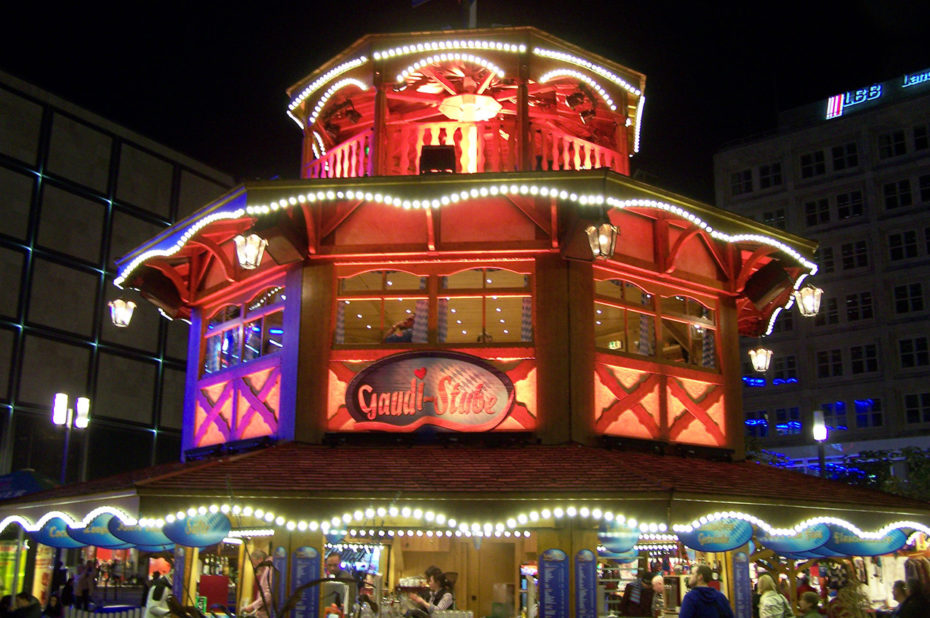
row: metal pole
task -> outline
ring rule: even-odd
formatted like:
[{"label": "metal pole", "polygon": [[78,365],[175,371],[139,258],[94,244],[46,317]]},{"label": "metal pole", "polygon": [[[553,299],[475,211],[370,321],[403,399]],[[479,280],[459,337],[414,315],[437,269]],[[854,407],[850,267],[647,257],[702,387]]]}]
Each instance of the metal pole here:
[{"label": "metal pole", "polygon": [[67,416],[65,439],[63,453],[63,458],[60,475],[60,484],[64,485],[66,481],[67,463],[68,459],[70,439],[72,427],[71,416],[72,416],[71,411],[69,408]]},{"label": "metal pole", "polygon": [[826,478],[825,459],[825,446],[823,441],[818,441],[818,456],[820,475],[822,478]]}]

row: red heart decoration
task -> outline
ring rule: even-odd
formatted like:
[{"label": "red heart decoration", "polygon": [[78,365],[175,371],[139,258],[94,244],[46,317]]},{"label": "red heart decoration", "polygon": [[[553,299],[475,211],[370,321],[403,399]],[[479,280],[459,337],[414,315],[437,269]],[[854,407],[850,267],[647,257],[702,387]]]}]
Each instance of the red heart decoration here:
[{"label": "red heart decoration", "polygon": [[424,366],[420,368],[415,370],[414,372],[417,378],[421,380],[423,380],[427,372],[427,370]]}]

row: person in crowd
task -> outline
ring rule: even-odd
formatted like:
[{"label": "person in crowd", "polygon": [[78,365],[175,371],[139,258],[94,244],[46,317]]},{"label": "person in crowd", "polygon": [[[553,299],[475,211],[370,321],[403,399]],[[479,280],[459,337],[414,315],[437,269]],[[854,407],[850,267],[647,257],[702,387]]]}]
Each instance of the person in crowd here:
[{"label": "person in crowd", "polygon": [[648,617],[652,615],[652,611],[654,596],[654,590],[651,586],[652,573],[646,572],[643,576],[625,586],[619,609],[622,616],[641,617]]},{"label": "person in crowd", "polygon": [[678,618],[735,618],[733,611],[726,596],[709,585],[713,577],[712,572],[709,566],[702,564],[694,568],[688,582],[690,590],[683,598]]},{"label": "person in crowd", "polygon": [[815,590],[810,584],[809,575],[805,572],[806,573],[801,573],[798,577],[796,592],[799,599],[806,592]]},{"label": "person in crowd", "polygon": [[413,331],[413,327],[415,319],[415,315],[411,315],[394,324],[385,336],[384,342],[408,342],[412,341]]},{"label": "person in crowd", "polygon": [[76,583],[76,590],[77,600],[76,605],[77,609],[90,610],[90,601],[95,590],[96,584],[97,569],[93,560],[87,560],[83,567],[79,571]]},{"label": "person in crowd", "polygon": [[168,599],[172,587],[168,578],[164,576],[158,571],[154,571],[152,579],[147,589],[145,604],[145,618],[162,618],[169,613]]},{"label": "person in crowd", "polygon": [[30,594],[25,592],[20,592],[14,597],[15,608],[12,614],[12,618],[42,618],[42,608],[37,598]]},{"label": "person in crowd", "polygon": [[895,607],[892,612],[892,617],[898,617],[900,614],[902,606],[907,597],[907,592],[906,583],[902,580],[897,580],[893,583],[892,590],[892,596],[897,605]]},{"label": "person in crowd", "polygon": [[759,577],[758,584],[758,589],[761,595],[759,605],[759,618],[786,618],[794,615],[787,600],[778,590],[774,579],[770,574],[764,573]]},{"label": "person in crowd", "polygon": [[835,579],[831,577],[827,584],[835,591],[835,595],[826,606],[828,618],[866,618],[871,614],[866,610],[869,606],[869,600],[862,590],[862,585],[854,578],[841,576]]},{"label": "person in crowd", "polygon": [[57,595],[67,579],[68,573],[61,560],[56,560],[52,575],[49,594]]},{"label": "person in crowd", "polygon": [[[350,572],[342,567],[342,554],[337,550],[333,550],[325,559],[324,566],[326,574],[326,578],[339,580],[348,585],[348,601],[347,605],[353,605],[356,588],[355,578]],[[340,607],[343,606],[343,600],[338,592],[331,592],[329,593],[324,593],[323,601],[325,605],[333,604]]]},{"label": "person in crowd", "polygon": [[272,586],[273,565],[266,552],[259,550],[254,550],[250,557],[255,575],[256,587],[255,597],[252,602],[242,607],[240,613],[254,616],[258,618],[268,618],[273,607]]},{"label": "person in crowd", "polygon": [[899,606],[897,616],[900,618],[927,618],[930,614],[930,602],[923,593],[921,582],[918,578],[908,578],[906,585],[907,596]]},{"label": "person in crowd", "polygon": [[657,618],[662,615],[665,607],[664,596],[665,587],[664,586],[664,577],[660,574],[656,574],[651,581],[651,585],[653,592],[653,598],[651,606],[651,614],[652,618]]},{"label": "person in crowd", "polygon": [[819,595],[814,590],[807,590],[800,595],[799,600],[799,605],[801,613],[799,618],[821,618],[822,614],[821,614],[819,605],[820,599]]},{"label": "person in crowd", "polygon": [[425,574],[430,593],[429,598],[425,599],[415,593],[410,593],[409,598],[420,607],[412,611],[407,614],[421,618],[432,615],[436,611],[454,609],[454,596],[451,583],[439,567],[431,566],[426,569]]},{"label": "person in crowd", "polygon": [[65,607],[69,607],[75,604],[75,596],[74,591],[75,581],[73,576],[69,575],[67,579],[62,587],[60,600],[62,605]]},{"label": "person in crowd", "polygon": [[59,599],[58,594],[51,594],[47,604],[42,614],[48,618],[62,618],[64,614],[64,608]]}]

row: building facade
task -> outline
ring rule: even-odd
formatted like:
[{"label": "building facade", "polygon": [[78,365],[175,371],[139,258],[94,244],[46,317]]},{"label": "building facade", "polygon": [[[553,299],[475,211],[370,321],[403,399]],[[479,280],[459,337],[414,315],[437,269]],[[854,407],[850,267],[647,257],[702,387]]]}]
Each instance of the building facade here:
[{"label": "building facade", "polygon": [[814,319],[799,318],[795,312],[781,312],[765,342],[774,352],[771,368],[764,376],[745,369],[744,403],[747,435],[763,448],[788,456],[793,464],[817,473],[817,447],[811,435],[813,410],[822,410],[829,433],[826,449],[827,465],[842,466],[844,458],[864,451],[930,446],[930,353],[930,301],[927,281],[930,271],[930,86],[927,70],[851,91],[783,114],[778,132],[727,148],[715,156],[715,184],[718,205],[764,223],[814,239],[819,243],[817,285],[824,289],[820,314]]},{"label": "building facade", "polygon": [[232,185],[234,179],[71,104],[7,74],[0,74],[0,207],[5,221],[0,233],[0,419],[0,474],[30,467],[58,481],[62,463],[64,430],[52,424],[50,411],[54,392],[91,398],[91,423],[87,429],[73,432],[66,480],[93,478],[159,462],[177,460],[180,452],[181,407],[189,325],[162,319],[149,305],[136,312],[140,328],[116,328],[109,319],[107,305],[120,291],[111,284],[115,275],[114,260],[147,238],[184,217]]}]

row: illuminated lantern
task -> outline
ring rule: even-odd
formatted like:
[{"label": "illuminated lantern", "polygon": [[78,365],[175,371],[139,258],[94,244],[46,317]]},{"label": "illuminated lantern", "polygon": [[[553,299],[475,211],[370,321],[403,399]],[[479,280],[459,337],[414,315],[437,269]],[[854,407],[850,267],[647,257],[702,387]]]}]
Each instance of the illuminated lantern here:
[{"label": "illuminated lantern", "polygon": [[821,300],[823,290],[812,285],[807,285],[793,293],[799,309],[803,317],[815,317],[819,311]]},{"label": "illuminated lantern", "polygon": [[86,397],[79,397],[76,401],[76,412],[77,414],[74,423],[75,427],[81,429],[86,428],[89,423],[89,414],[90,400]]},{"label": "illuminated lantern", "polygon": [[757,347],[749,350],[750,357],[754,370],[760,373],[765,373],[769,367],[773,353],[773,351],[761,345]]},{"label": "illuminated lantern", "polygon": [[492,97],[486,95],[466,94],[461,94],[448,97],[439,104],[439,111],[450,119],[462,122],[474,122],[487,120],[496,116],[502,108],[501,104]]},{"label": "illuminated lantern", "polygon": [[265,248],[269,242],[256,234],[251,234],[247,236],[237,235],[234,239],[238,261],[241,267],[249,270],[257,268],[261,262]]},{"label": "illuminated lantern", "polygon": [[54,424],[59,426],[67,423],[68,419],[68,395],[64,393],[56,393],[54,397],[53,410],[53,415],[52,419]]},{"label": "illuminated lantern", "polygon": [[816,441],[821,442],[825,441],[827,438],[827,428],[824,421],[823,410],[814,410],[813,415],[812,436]]},{"label": "illuminated lantern", "polygon": [[116,299],[109,302],[112,323],[117,327],[124,328],[129,326],[136,304],[132,301],[126,301],[122,299]]},{"label": "illuminated lantern", "polygon": [[585,231],[587,235],[592,254],[596,258],[600,258],[607,259],[613,257],[616,240],[619,234],[618,227],[606,222],[597,226],[591,225],[587,227]]}]

